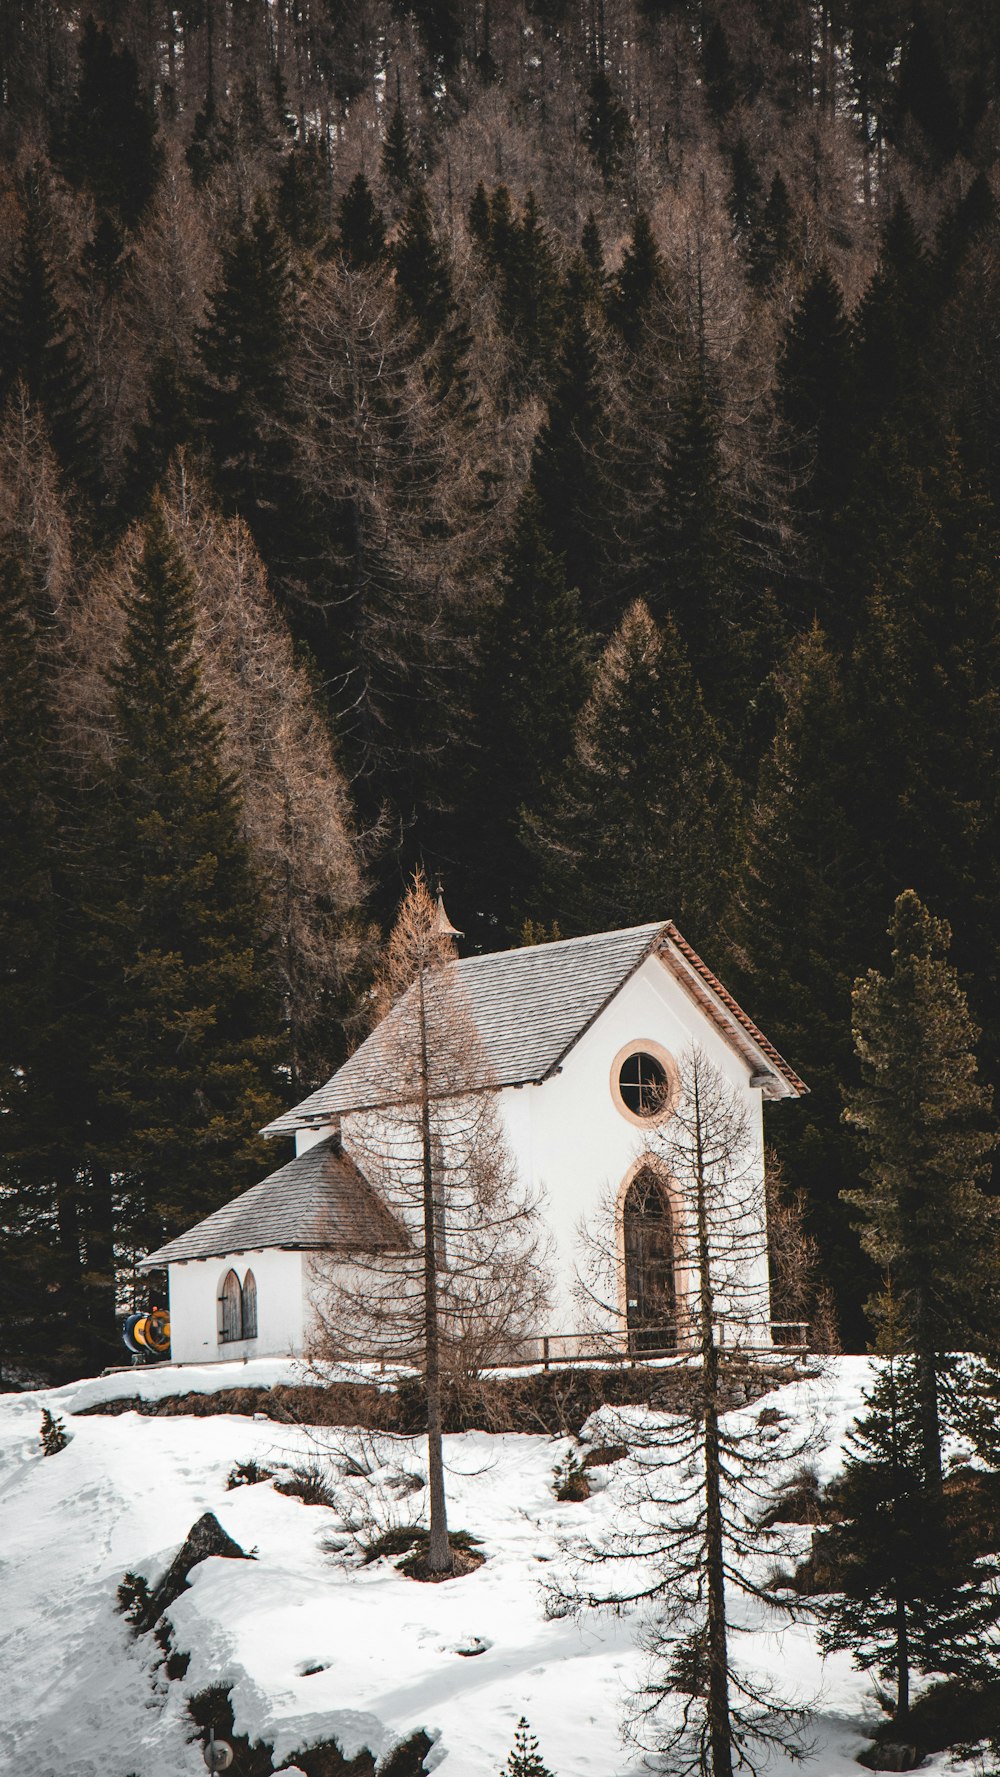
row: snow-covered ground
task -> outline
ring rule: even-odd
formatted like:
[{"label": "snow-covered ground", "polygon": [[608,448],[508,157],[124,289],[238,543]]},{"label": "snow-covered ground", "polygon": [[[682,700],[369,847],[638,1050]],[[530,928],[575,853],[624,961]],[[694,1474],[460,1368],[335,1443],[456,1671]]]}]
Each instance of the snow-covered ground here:
[{"label": "snow-covered ground", "polygon": [[[496,1777],[524,1714],[555,1777],[639,1777],[643,1760],[621,1740],[622,1712],[643,1671],[638,1615],[570,1619],[546,1614],[545,1579],[566,1559],[565,1544],[614,1522],[620,1503],[615,1469],[585,1503],[558,1504],[550,1480],[566,1442],[538,1436],[470,1434],[448,1438],[450,1522],[481,1537],[489,1558],[477,1572],[440,1586],[415,1584],[384,1560],[365,1567],[338,1562],[323,1546],[344,1536],[344,1520],[406,1525],[418,1520],[422,1495],[402,1492],[401,1473],[423,1474],[421,1443],[383,1442],[242,1417],[71,1417],[75,1409],[139,1390],[152,1395],[295,1380],[292,1365],[264,1362],[127,1373],[48,1391],[0,1397],[0,1773],[27,1777],[194,1777],[205,1769],[184,1708],[184,1697],[220,1680],[232,1685],[237,1731],[274,1743],[276,1769],[298,1749],[334,1735],[349,1757],[366,1744],[378,1755],[420,1726],[436,1740],[428,1762],[445,1777]],[[807,1777],[858,1777],[855,1756],[875,1715],[869,1684],[842,1655],[821,1665],[808,1626],[757,1636],[753,1663],[772,1670],[782,1689],[816,1701]],[[157,1582],[194,1520],[208,1509],[256,1561],[208,1560],[193,1570],[190,1587],[169,1610],[178,1646],[192,1654],[184,1680],[166,1681],[152,1637],[135,1638],[115,1607],[116,1589],[127,1568]],[[819,1469],[831,1475],[869,1370],[865,1359],[839,1359],[814,1381],[797,1382],[779,1394],[782,1409],[823,1423]],[[342,1459],[324,1456],[339,1475],[337,1512],[276,1493],[270,1482],[226,1490],[233,1464],[252,1458],[270,1466],[312,1460],[336,1446],[375,1469],[372,1478],[344,1479]],[[72,1443],[55,1457],[43,1458],[37,1438],[41,1408],[65,1416]]]}]

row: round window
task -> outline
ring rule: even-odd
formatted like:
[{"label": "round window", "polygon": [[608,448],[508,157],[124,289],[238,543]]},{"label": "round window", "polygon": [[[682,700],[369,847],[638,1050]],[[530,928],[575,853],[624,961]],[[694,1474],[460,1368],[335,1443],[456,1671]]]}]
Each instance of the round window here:
[{"label": "round window", "polygon": [[668,1090],[668,1079],[666,1069],[657,1057],[644,1050],[639,1050],[627,1056],[620,1068],[618,1079],[619,1090],[623,1103],[634,1116],[652,1117],[663,1109]]}]

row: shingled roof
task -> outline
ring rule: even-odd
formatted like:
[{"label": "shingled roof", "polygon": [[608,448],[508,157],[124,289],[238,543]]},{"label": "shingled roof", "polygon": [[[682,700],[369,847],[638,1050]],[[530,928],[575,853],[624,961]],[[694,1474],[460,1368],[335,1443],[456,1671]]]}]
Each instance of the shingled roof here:
[{"label": "shingled roof", "polygon": [[[770,1096],[796,1096],[808,1090],[670,922],[660,921],[612,932],[460,959],[454,965],[465,1003],[481,1037],[493,1085],[500,1086],[538,1083],[552,1073],[617,992],[654,949],[762,1081]],[[391,1101],[385,1043],[378,1027],[324,1086],[267,1126],[265,1135],[286,1134],[358,1109],[374,1109]]]},{"label": "shingled roof", "polygon": [[317,1143],[180,1236],[145,1257],[139,1269],[148,1269],[186,1260],[216,1257],[264,1248],[366,1250],[405,1244],[405,1234],[351,1159],[341,1151],[338,1135]]}]

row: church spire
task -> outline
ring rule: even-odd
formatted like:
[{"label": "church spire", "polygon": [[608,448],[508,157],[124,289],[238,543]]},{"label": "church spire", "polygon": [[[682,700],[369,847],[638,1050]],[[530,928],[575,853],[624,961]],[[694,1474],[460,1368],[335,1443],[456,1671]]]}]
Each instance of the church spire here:
[{"label": "church spire", "polygon": [[437,904],[432,929],[435,936],[460,937],[465,935],[452,925],[444,906],[442,881],[439,876],[436,883],[437,895]]}]

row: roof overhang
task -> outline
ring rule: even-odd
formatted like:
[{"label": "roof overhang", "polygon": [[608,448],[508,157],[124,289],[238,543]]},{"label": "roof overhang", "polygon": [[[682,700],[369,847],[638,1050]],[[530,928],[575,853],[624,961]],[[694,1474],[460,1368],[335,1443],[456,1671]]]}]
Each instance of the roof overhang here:
[{"label": "roof overhang", "polygon": [[809,1089],[739,1005],[672,922],[666,922],[655,950],[660,961],[711,1021],[748,1067],[751,1087],[760,1089],[764,1097],[771,1100],[802,1097],[808,1094]]}]

